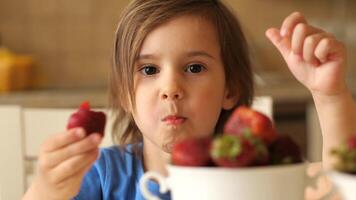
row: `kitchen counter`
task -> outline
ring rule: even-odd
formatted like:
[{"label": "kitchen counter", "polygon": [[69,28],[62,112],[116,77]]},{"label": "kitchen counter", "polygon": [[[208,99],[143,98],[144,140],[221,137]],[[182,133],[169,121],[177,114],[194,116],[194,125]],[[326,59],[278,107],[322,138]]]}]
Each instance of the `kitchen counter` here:
[{"label": "kitchen counter", "polygon": [[[0,105],[7,105],[11,104],[20,105],[24,107],[36,107],[40,108],[44,107],[57,108],[67,108],[76,107],[84,100],[89,100],[93,107],[106,107],[108,104],[108,94],[106,88],[97,88],[93,89],[49,89],[35,90],[19,91],[8,93],[0,94]],[[311,98],[309,92],[302,87],[295,85],[290,85],[282,87],[260,87],[256,88],[256,95],[271,96],[275,102],[302,102],[307,101]]]},{"label": "kitchen counter", "polygon": [[[261,96],[268,95],[273,97],[274,102],[279,103],[283,102],[288,103],[301,102],[308,103],[312,101],[312,97],[309,91],[300,83],[289,73],[276,73],[268,72],[266,73],[262,73],[260,77],[257,77],[256,82],[257,82],[256,87],[256,95]],[[355,96],[356,94],[356,79],[353,77],[347,77],[347,83],[350,89]]]},{"label": "kitchen counter", "polygon": [[[107,88],[84,88],[80,89],[48,89],[34,90],[18,91],[7,93],[0,93],[0,105],[7,105],[11,104],[20,105],[24,107],[36,107],[40,108],[44,107],[55,108],[68,108],[77,107],[83,100],[89,100],[93,107],[107,107],[108,103],[108,93]],[[279,104],[301,103],[303,104],[311,102],[312,98],[308,90],[303,86],[289,74],[267,73],[262,73],[261,78],[257,76],[256,83],[256,96],[272,96],[274,103]],[[356,81],[349,80],[349,85],[353,93],[356,94]]]},{"label": "kitchen counter", "polygon": [[85,100],[89,101],[92,107],[102,108],[107,107],[108,103],[108,93],[106,88],[95,88],[91,89],[52,89],[17,91],[12,92],[8,93],[0,93],[0,105],[20,105],[24,107],[35,108],[72,108],[76,107]]}]

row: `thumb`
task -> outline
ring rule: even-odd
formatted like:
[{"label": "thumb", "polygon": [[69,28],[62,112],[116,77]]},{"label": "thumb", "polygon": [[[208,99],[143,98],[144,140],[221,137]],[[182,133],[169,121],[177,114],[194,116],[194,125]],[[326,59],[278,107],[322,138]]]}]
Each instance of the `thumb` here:
[{"label": "thumb", "polygon": [[271,41],[276,48],[277,48],[284,58],[286,58],[290,51],[291,47],[291,42],[289,38],[287,37],[282,37],[279,30],[276,28],[269,28],[265,33],[266,37]]}]

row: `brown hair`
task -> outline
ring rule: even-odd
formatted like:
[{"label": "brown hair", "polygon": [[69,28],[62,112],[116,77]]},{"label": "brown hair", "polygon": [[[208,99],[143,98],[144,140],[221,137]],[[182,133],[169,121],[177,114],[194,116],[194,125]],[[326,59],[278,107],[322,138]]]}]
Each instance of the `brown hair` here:
[{"label": "brown hair", "polygon": [[[238,101],[236,107],[240,105],[251,105],[253,94],[253,81],[247,45],[247,43],[237,19],[228,7],[218,0],[133,0],[123,11],[119,20],[115,38],[113,57],[113,64],[111,68],[109,76],[110,104],[114,120],[113,135],[113,142],[121,144],[134,143],[138,143],[142,141],[142,135],[136,125],[128,108],[135,109],[131,102],[135,102],[133,84],[133,71],[136,59],[140,51],[143,42],[148,33],[158,26],[177,16],[187,14],[200,16],[210,21],[215,27],[217,31],[221,50],[221,57],[224,65],[226,77],[226,82],[230,92],[238,97]],[[222,110],[214,132],[222,132],[223,125],[233,109],[229,110]]]}]

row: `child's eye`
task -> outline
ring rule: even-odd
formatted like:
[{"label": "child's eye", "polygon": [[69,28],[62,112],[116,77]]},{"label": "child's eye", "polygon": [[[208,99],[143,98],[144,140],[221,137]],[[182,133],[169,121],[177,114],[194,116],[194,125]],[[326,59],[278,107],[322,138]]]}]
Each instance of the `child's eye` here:
[{"label": "child's eye", "polygon": [[159,72],[159,69],[158,71],[157,67],[151,65],[147,65],[143,67],[140,69],[140,71],[143,75],[147,75],[148,76],[153,75]]},{"label": "child's eye", "polygon": [[199,64],[190,64],[185,70],[186,72],[195,73],[199,73],[205,69],[205,67],[203,65]]}]

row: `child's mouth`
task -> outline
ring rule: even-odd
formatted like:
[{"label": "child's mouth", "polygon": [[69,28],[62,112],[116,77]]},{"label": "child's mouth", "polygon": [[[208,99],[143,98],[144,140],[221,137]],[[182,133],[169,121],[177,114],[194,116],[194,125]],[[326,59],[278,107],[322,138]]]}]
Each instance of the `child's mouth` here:
[{"label": "child's mouth", "polygon": [[173,115],[170,115],[166,116],[166,117],[162,119],[162,121],[169,125],[175,125],[175,126],[183,124],[185,122],[186,118],[184,117]]}]

